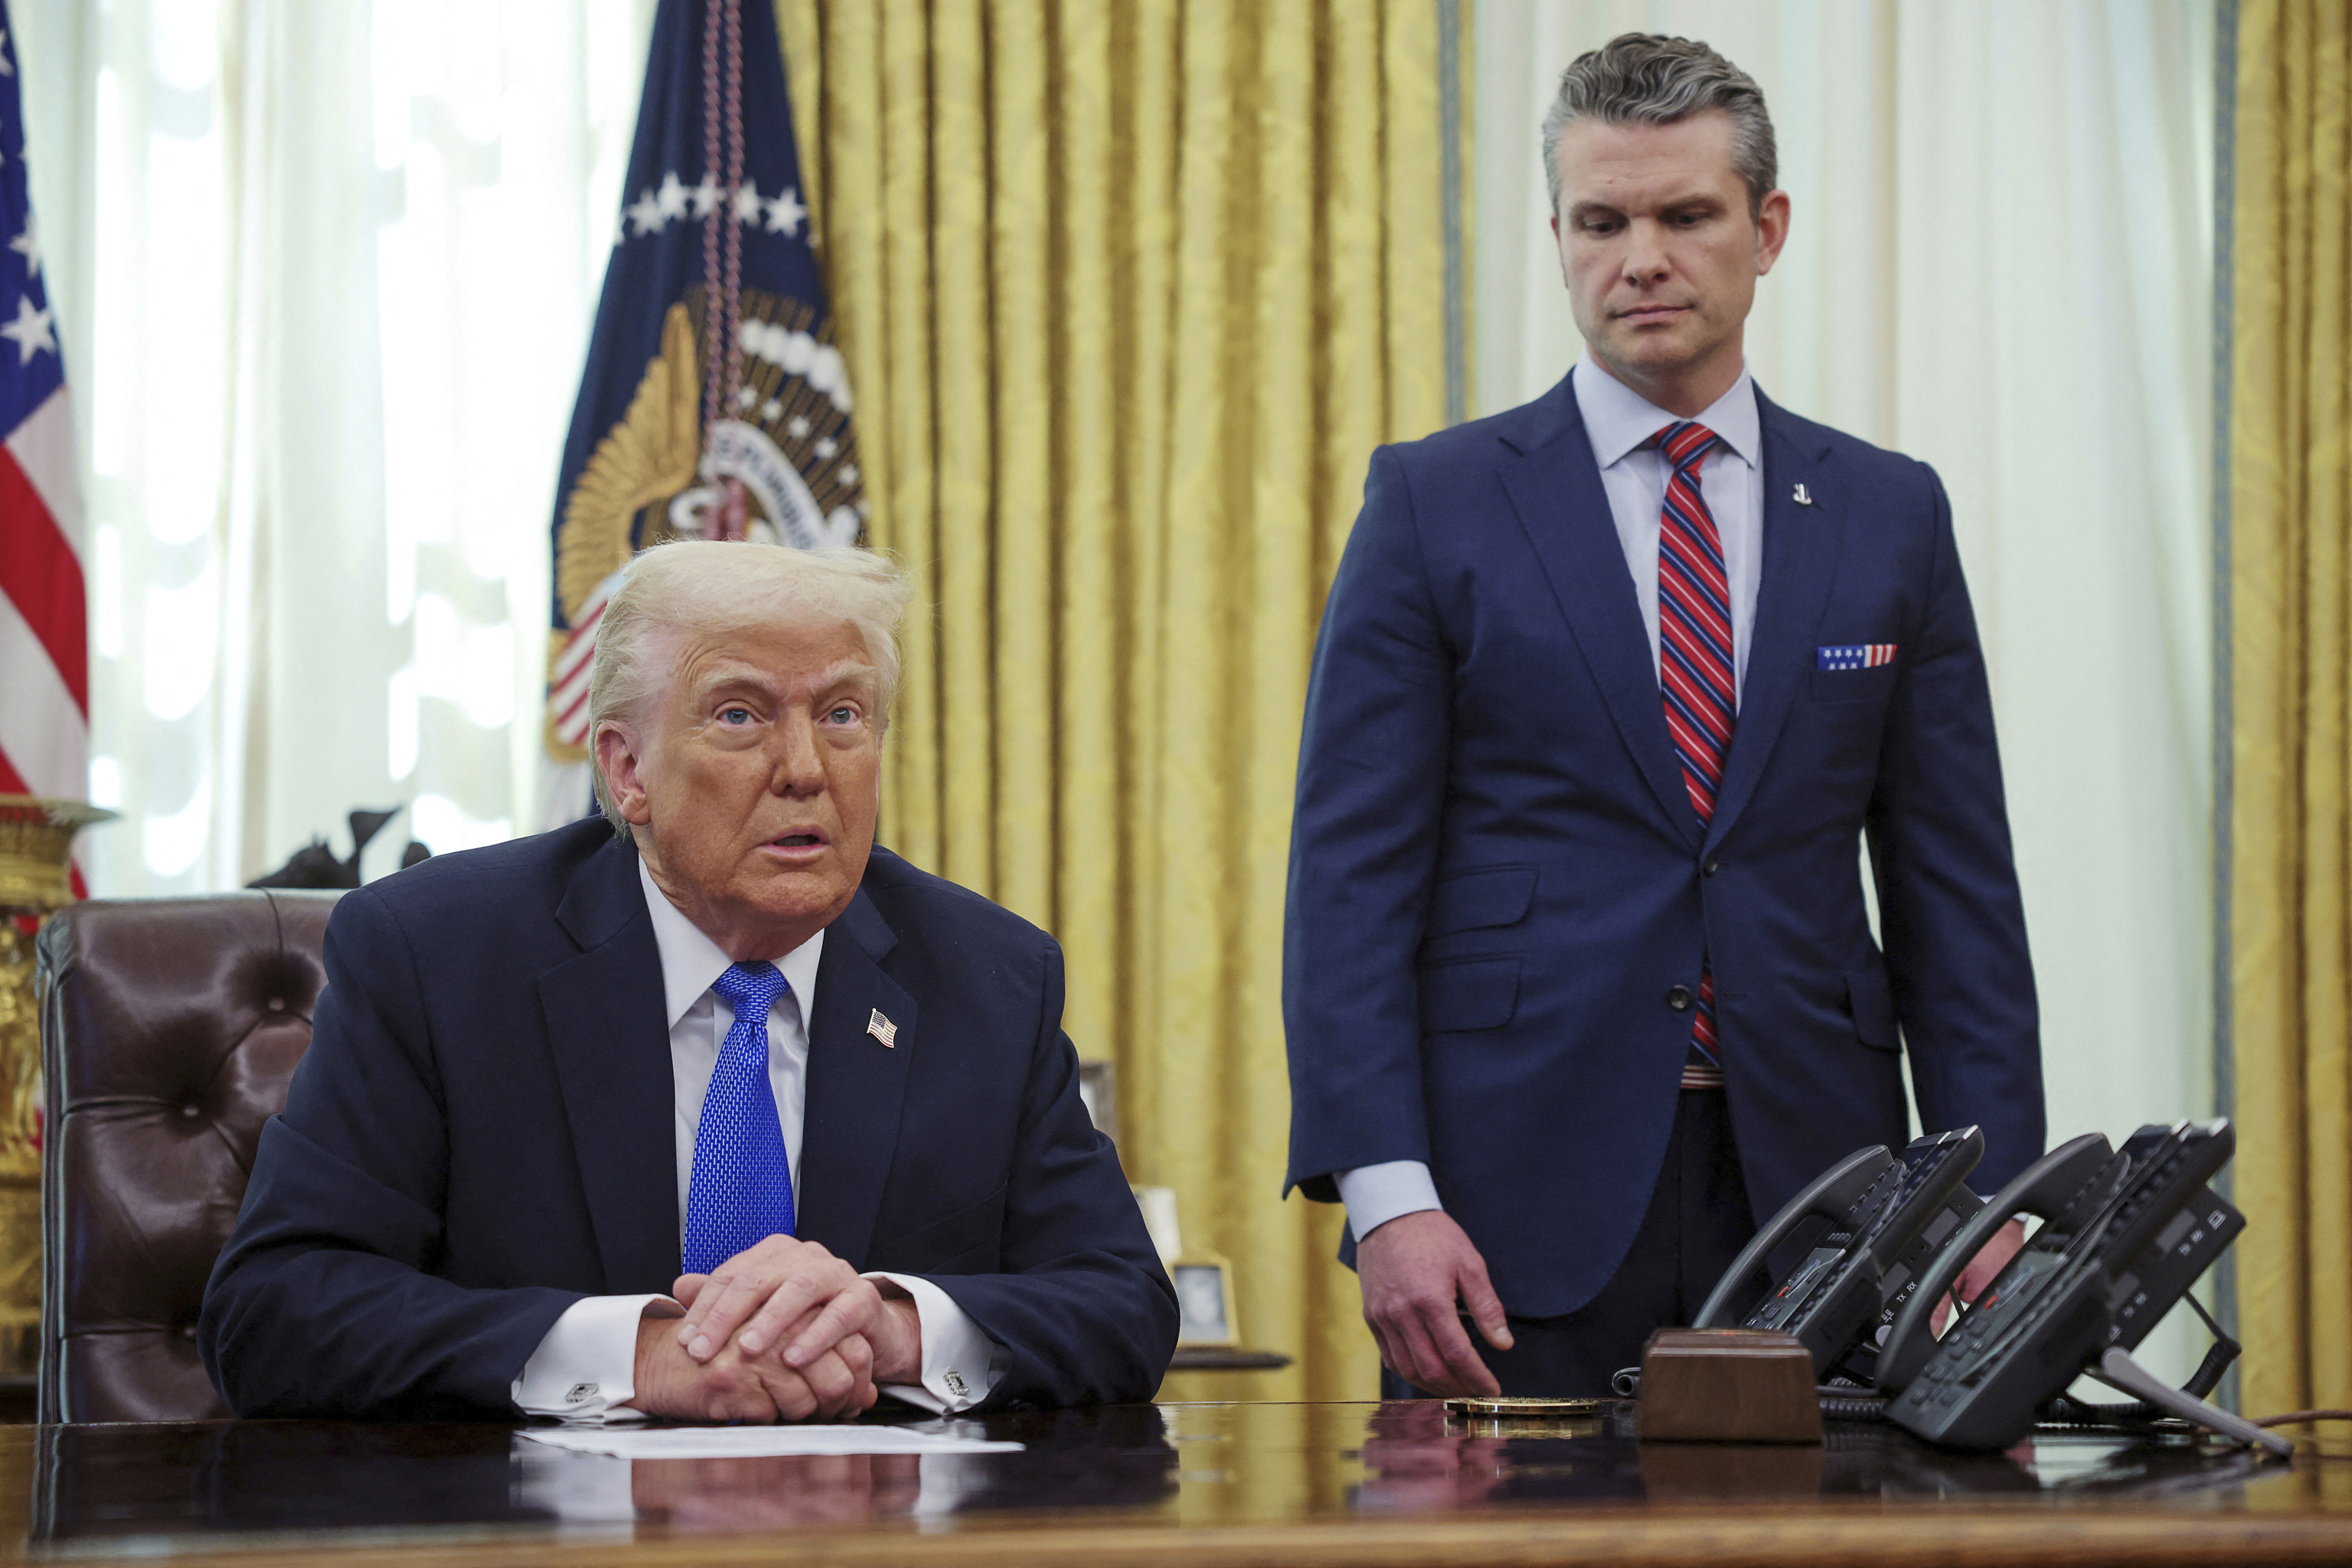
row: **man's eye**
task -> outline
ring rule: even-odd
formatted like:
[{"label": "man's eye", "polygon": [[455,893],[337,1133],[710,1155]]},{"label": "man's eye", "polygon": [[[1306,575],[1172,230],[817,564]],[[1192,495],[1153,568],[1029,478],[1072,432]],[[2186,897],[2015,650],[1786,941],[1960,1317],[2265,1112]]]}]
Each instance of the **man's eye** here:
[{"label": "man's eye", "polygon": [[846,706],[836,706],[827,713],[828,721],[844,725],[856,723],[859,716],[856,709]]},{"label": "man's eye", "polygon": [[750,723],[753,717],[750,710],[740,706],[731,706],[719,711],[719,718],[722,723],[738,726]]}]

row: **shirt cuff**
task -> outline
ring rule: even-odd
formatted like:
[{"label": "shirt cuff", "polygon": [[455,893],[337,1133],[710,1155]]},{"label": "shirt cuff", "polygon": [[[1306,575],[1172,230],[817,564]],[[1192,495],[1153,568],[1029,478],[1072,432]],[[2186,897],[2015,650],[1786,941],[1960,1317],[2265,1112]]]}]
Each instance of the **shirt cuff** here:
[{"label": "shirt cuff", "polygon": [[865,1276],[870,1279],[887,1279],[905,1289],[915,1304],[922,1334],[921,1384],[881,1384],[881,1391],[935,1414],[951,1415],[983,1402],[1009,1363],[1009,1352],[986,1334],[942,1289],[924,1278],[877,1270]]},{"label": "shirt cuff", "polygon": [[1443,1209],[1426,1163],[1404,1159],[1360,1167],[1336,1173],[1335,1182],[1347,1214],[1349,1228],[1359,1244],[1383,1223],[1409,1213]]},{"label": "shirt cuff", "polygon": [[541,1341],[509,1389],[514,1403],[526,1415],[559,1417],[568,1422],[602,1423],[643,1420],[645,1413],[625,1405],[634,1395],[635,1354],[639,1323],[646,1316],[671,1318],[684,1316],[684,1307],[665,1294],[584,1297],[563,1312]]}]

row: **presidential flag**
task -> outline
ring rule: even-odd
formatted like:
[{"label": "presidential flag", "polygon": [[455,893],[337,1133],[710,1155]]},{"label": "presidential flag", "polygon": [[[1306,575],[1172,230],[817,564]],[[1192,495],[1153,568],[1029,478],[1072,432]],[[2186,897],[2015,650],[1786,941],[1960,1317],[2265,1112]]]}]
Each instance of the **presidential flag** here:
[{"label": "presidential flag", "polygon": [[87,605],[81,559],[81,514],[72,419],[53,310],[46,290],[41,252],[29,200],[18,65],[5,2],[0,0],[0,792],[81,799],[86,794],[89,735]]},{"label": "presidential flag", "polygon": [[551,539],[554,570],[547,689],[548,826],[575,819],[591,809],[586,761],[588,665],[597,622],[616,574],[638,549],[669,538],[745,538],[799,548],[857,542],[866,512],[852,427],[848,376],[834,338],[801,185],[782,60],[770,0],[661,0],[654,24],[641,108],[611,257],[561,471]]}]

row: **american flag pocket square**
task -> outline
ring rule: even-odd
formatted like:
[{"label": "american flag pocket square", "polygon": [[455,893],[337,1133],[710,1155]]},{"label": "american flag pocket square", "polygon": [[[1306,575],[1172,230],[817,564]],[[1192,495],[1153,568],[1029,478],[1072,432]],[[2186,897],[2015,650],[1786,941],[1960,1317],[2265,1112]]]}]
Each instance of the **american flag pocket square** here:
[{"label": "american flag pocket square", "polygon": [[1890,644],[1822,646],[1817,649],[1817,668],[1821,670],[1851,670],[1891,664],[1895,657],[1897,645]]}]

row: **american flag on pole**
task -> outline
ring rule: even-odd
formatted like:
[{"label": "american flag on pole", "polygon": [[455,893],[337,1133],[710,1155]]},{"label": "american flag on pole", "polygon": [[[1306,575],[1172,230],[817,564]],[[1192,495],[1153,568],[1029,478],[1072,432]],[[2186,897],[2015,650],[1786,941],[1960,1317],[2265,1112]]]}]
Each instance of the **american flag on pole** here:
[{"label": "american flag on pole", "polygon": [[0,0],[0,792],[82,799],[86,794],[89,737],[87,604],[81,560],[81,512],[72,421],[55,319],[47,293],[28,194],[19,72],[5,1]]},{"label": "american flag on pole", "polygon": [[608,268],[561,469],[551,536],[554,573],[547,689],[545,826],[573,821],[589,811],[587,682],[595,630],[617,574],[640,548],[673,537],[745,538],[799,547],[856,542],[866,514],[845,361],[835,344],[799,173],[784,69],[771,0],[661,0],[654,21],[643,97]]}]

